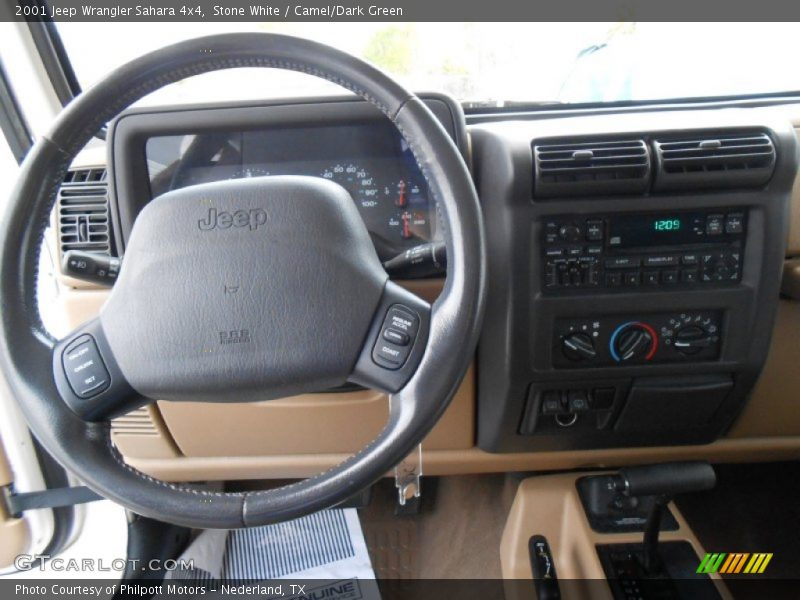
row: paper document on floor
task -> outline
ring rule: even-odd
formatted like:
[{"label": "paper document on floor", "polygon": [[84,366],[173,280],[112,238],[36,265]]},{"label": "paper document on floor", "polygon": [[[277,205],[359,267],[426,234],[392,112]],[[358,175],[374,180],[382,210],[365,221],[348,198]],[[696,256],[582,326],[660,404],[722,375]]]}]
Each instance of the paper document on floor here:
[{"label": "paper document on floor", "polygon": [[379,600],[380,596],[356,509],[330,509],[282,523],[239,530],[205,530],[195,539],[178,560],[179,564],[192,564],[194,568],[171,571],[166,579],[202,581],[221,592],[228,582],[286,580],[287,584],[272,596],[287,599],[317,595],[328,600],[349,599]]}]

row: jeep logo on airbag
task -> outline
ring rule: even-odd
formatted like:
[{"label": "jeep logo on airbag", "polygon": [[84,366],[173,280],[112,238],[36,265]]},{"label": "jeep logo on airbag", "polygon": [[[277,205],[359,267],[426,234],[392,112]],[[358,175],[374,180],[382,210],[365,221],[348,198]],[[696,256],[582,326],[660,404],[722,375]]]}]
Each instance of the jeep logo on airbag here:
[{"label": "jeep logo on airbag", "polygon": [[267,212],[259,208],[246,210],[240,209],[232,212],[220,211],[211,207],[205,219],[198,220],[198,226],[201,231],[209,231],[215,229],[228,229],[232,227],[241,228],[247,228],[252,231],[265,224],[267,220]]}]

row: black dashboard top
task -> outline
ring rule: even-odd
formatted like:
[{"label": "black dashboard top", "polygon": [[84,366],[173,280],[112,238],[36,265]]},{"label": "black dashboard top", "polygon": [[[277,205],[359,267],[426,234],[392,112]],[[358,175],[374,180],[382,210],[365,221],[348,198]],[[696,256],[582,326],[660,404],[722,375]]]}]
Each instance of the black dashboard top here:
[{"label": "black dashboard top", "polygon": [[[171,190],[199,183],[228,179],[289,174],[316,176],[337,182],[350,193],[367,227],[380,258],[386,260],[422,243],[437,240],[436,211],[424,178],[400,134],[383,115],[366,103],[349,98],[320,101],[287,101],[262,105],[233,105],[131,110],[119,117],[112,126],[110,136],[112,180],[116,195],[115,233],[120,247],[124,246],[138,211],[152,198]],[[422,97],[464,153],[464,120],[459,105],[447,96],[427,95]]]}]

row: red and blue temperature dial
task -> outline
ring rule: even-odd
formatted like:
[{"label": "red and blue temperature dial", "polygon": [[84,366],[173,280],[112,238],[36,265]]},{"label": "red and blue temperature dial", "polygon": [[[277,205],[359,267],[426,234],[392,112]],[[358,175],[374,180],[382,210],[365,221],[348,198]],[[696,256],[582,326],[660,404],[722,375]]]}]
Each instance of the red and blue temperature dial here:
[{"label": "red and blue temperature dial", "polygon": [[610,354],[616,362],[642,361],[650,361],[656,353],[658,345],[658,337],[656,331],[649,325],[640,321],[629,321],[618,326],[612,334],[609,343]]}]

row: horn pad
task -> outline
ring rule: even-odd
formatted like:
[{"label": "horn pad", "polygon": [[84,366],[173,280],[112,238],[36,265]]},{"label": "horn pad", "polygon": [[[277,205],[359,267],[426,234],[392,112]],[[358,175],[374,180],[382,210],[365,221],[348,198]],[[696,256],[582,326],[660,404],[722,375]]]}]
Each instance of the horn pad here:
[{"label": "horn pad", "polygon": [[151,201],[138,216],[127,247],[120,276],[101,314],[102,327],[124,376],[135,390],[150,398],[173,400],[249,401],[269,399],[324,389],[344,383],[352,371],[387,279],[364,224],[348,192],[333,182],[311,177],[280,176],[210,183],[169,192]]}]

